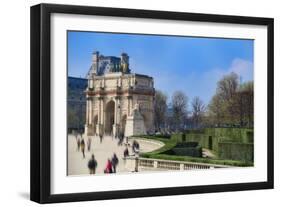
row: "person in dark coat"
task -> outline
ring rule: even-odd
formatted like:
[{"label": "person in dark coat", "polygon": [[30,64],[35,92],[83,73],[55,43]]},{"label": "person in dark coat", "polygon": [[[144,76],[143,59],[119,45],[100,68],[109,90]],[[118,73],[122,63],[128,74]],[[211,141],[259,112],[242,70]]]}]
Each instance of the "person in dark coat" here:
[{"label": "person in dark coat", "polygon": [[132,149],[134,153],[140,152],[139,151],[139,147],[140,149],[139,144],[136,140],[134,140],[132,145]]},{"label": "person in dark coat", "polygon": [[82,137],[81,145],[81,149],[83,156],[84,159],[85,157],[85,142],[83,138]]},{"label": "person in dark coat", "polygon": [[123,140],[123,139],[121,135],[118,139],[118,146],[122,146]]},{"label": "person in dark coat", "polygon": [[100,139],[100,143],[102,143],[103,137],[103,135],[101,134],[99,135]]},{"label": "person in dark coat", "polygon": [[112,169],[113,173],[116,173],[116,166],[117,166],[119,161],[117,156],[114,152],[114,154],[111,160],[112,165]]},{"label": "person in dark coat", "polygon": [[79,138],[77,138],[77,151],[80,151],[80,148],[81,142]]},{"label": "person in dark coat", "polygon": [[129,151],[127,147],[126,148],[124,151],[124,158],[125,158],[129,156]]},{"label": "person in dark coat", "polygon": [[95,174],[96,173],[97,163],[96,158],[95,160],[94,154],[92,154],[92,158],[90,159],[88,163],[88,167],[90,171],[90,174]]}]

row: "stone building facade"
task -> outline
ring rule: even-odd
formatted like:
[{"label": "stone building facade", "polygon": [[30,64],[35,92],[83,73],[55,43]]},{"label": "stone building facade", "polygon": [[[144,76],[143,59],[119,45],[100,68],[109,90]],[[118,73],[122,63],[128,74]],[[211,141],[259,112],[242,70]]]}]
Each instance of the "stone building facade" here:
[{"label": "stone building facade", "polygon": [[154,96],[155,92],[153,78],[145,75],[131,73],[129,66],[129,56],[123,52],[120,57],[104,56],[100,56],[98,52],[94,52],[93,55],[92,65],[87,75],[88,81],[88,86],[86,90],[86,115],[85,134],[90,136],[95,135],[106,134],[114,136],[124,134],[125,136],[129,136],[139,134],[144,134],[154,132]]}]

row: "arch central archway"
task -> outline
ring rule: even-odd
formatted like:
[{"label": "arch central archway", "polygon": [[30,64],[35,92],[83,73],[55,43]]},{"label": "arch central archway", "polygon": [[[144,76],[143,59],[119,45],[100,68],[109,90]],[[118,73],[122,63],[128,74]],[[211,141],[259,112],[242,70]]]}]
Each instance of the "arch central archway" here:
[{"label": "arch central archway", "polygon": [[113,131],[114,120],[115,116],[114,118],[115,110],[115,102],[113,101],[111,101],[107,103],[105,113],[105,126],[104,130],[105,134],[111,135]]}]

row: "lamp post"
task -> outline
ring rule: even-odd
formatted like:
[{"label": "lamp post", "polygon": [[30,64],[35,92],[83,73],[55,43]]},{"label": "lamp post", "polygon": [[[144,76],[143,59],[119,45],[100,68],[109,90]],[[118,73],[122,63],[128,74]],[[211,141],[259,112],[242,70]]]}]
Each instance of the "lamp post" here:
[{"label": "lamp post", "polygon": [[135,154],[135,172],[138,172],[139,162],[139,151],[136,151]]},{"label": "lamp post", "polygon": [[[118,122],[117,127],[117,137],[120,138],[120,107],[121,109],[120,105],[120,101],[118,104],[117,118]],[[119,116],[119,120],[118,118]]]}]

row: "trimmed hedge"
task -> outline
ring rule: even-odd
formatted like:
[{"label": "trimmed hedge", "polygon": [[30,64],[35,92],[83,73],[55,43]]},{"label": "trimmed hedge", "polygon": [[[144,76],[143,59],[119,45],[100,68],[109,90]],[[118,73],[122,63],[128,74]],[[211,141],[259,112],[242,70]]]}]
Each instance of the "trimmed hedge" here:
[{"label": "trimmed hedge", "polygon": [[243,128],[206,128],[205,130],[205,134],[207,134],[210,136],[214,137],[218,137],[226,139],[232,142],[247,143],[253,143],[254,139],[253,129]]},{"label": "trimmed hedge", "polygon": [[205,133],[204,129],[188,129],[190,130],[185,130],[184,133],[187,134],[201,134]]},{"label": "trimmed hedge", "polygon": [[172,139],[177,141],[180,142],[196,142],[203,148],[209,148],[209,136],[205,134],[173,134],[172,137]]},{"label": "trimmed hedge", "polygon": [[211,138],[212,140],[212,150],[215,150],[213,151],[218,152],[219,148],[219,143],[230,140],[231,139],[220,137],[213,137]]},{"label": "trimmed hedge", "polygon": [[160,135],[157,134],[152,136],[159,138],[163,138],[170,139],[171,136],[169,135],[164,135],[158,134]]},{"label": "trimmed hedge", "polygon": [[[173,155],[185,156],[198,157],[202,157],[202,148],[199,146],[195,147],[176,147],[171,149],[171,150],[173,153]],[[165,154],[170,154],[166,152]]]},{"label": "trimmed hedge", "polygon": [[[226,141],[231,139],[220,137],[214,137],[214,135],[198,134],[173,134],[170,139],[165,138],[158,136],[151,136],[147,135],[139,136],[133,136],[136,137],[145,138],[158,140],[164,143],[165,145],[159,149],[151,152],[145,153],[140,154],[141,157],[149,158],[170,160],[185,161],[202,163],[206,163],[222,165],[239,166],[253,166],[253,159],[249,159],[250,156],[246,155],[241,155],[241,157],[246,156],[246,159],[236,160],[232,159],[233,154],[237,154],[240,150],[240,152],[245,149],[241,147],[239,150],[238,147],[234,148],[238,150],[238,151],[233,150],[229,150],[229,146],[225,147],[224,143],[231,143]],[[209,136],[212,136],[211,141],[212,139],[212,148],[215,152],[219,152],[219,148],[221,148],[220,154],[220,159],[214,159],[198,157],[176,155],[166,154],[173,151],[178,144],[178,148],[183,145],[188,143],[181,144],[182,141],[189,142],[198,142],[200,149],[202,147],[209,148],[209,140],[210,142]],[[180,154],[186,149],[175,150]],[[235,142],[236,145],[240,143]]]},{"label": "trimmed hedge", "polygon": [[218,150],[219,157],[223,159],[238,160],[249,162],[253,162],[254,158],[254,151],[253,153],[254,148],[252,143],[239,143],[225,142],[221,142],[223,143],[219,143],[219,152]]},{"label": "trimmed hedge", "polygon": [[132,137],[146,138],[151,139],[158,139],[156,138],[165,139],[169,139],[172,137],[169,135],[133,135]]},{"label": "trimmed hedge", "polygon": [[191,147],[197,147],[198,146],[198,142],[179,142],[181,143],[177,143],[176,147],[175,145],[176,148]]},{"label": "trimmed hedge", "polygon": [[248,143],[252,143],[254,142],[253,133],[253,129],[241,128],[206,128],[202,134],[202,130],[196,132],[191,130],[190,129],[189,133],[183,134],[185,133],[172,134],[171,139],[175,140],[178,142],[198,142],[201,147],[203,148],[207,148],[213,150],[217,152],[219,151],[219,143],[224,142]]},{"label": "trimmed hedge", "polygon": [[177,145],[171,149],[162,153],[163,154],[175,155],[182,156],[183,156],[202,157],[202,147],[198,146],[198,143],[196,142],[180,142],[182,143],[177,143]]}]

